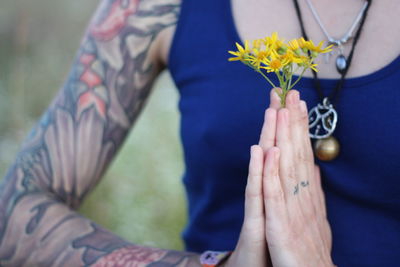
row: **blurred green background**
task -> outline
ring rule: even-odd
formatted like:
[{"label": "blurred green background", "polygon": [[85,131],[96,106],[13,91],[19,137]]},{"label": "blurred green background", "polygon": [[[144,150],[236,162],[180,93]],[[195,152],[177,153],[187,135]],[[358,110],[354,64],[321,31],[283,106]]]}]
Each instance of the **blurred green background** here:
[{"label": "blurred green background", "polygon": [[[146,107],[122,149],[103,179],[79,210],[86,216],[128,240],[139,244],[172,249],[182,249],[180,233],[185,223],[185,200],[180,178],[183,170],[182,152],[178,136],[179,115],[177,111],[177,93],[169,75],[166,71],[161,76],[156,85]],[[14,159],[22,140],[45,109],[65,79],[77,50],[81,38],[87,23],[100,0],[81,0],[60,1],[48,0],[0,0],[0,170],[3,176]]]}]

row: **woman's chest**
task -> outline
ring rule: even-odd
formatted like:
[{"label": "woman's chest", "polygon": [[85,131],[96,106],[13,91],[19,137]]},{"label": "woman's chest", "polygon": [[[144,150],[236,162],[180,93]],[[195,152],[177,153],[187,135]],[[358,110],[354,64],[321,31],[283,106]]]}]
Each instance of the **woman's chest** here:
[{"label": "woman's chest", "polygon": [[[354,56],[347,77],[355,77],[365,75],[381,69],[395,59],[400,53],[400,31],[393,25],[399,25],[400,21],[400,6],[397,0],[381,0],[379,1],[372,1],[361,35],[354,52]],[[230,1],[235,30],[242,41],[258,39],[276,32],[286,40],[301,37],[300,23],[296,14],[294,0],[250,0],[246,1],[234,0],[226,0]],[[325,0],[311,1],[323,25],[331,37],[339,39],[347,33],[363,6],[364,0],[355,1],[339,0],[335,1]],[[314,17],[308,5],[306,0],[297,0],[303,19],[304,28],[309,38],[315,42],[326,41],[327,37]],[[331,64],[319,64],[319,70],[320,77],[329,78],[339,78],[333,59]],[[344,54],[348,56],[351,49],[351,41],[344,45]],[[316,63],[323,63],[323,59],[319,58]],[[306,76],[311,77],[310,71]]]}]

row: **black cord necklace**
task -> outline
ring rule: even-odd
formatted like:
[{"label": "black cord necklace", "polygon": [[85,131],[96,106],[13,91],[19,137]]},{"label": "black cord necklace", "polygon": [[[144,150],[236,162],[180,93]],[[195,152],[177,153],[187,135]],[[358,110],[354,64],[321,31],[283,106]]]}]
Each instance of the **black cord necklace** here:
[{"label": "black cord necklace", "polygon": [[[358,28],[353,41],[349,55],[346,60],[347,63],[340,72],[340,77],[334,89],[330,95],[324,96],[320,81],[318,78],[317,72],[312,71],[313,77],[313,82],[320,100],[320,103],[309,112],[309,125],[310,137],[317,140],[314,144],[314,153],[320,160],[327,161],[333,160],[338,156],[340,148],[339,143],[332,135],[336,127],[338,118],[336,110],[334,108],[333,103],[336,103],[338,98],[339,93],[343,86],[346,74],[347,74],[353,58],[355,47],[358,41],[367,16],[368,11],[373,0],[366,0],[368,4],[364,11]],[[306,33],[298,0],[293,0],[296,12],[301,29],[302,35],[307,41],[309,39]]]}]

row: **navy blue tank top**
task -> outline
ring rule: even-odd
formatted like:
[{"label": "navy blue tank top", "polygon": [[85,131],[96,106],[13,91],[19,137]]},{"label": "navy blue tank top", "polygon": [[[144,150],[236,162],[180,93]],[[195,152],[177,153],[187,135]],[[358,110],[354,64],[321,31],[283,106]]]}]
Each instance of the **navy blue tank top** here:
[{"label": "navy blue tank top", "polygon": [[[200,252],[206,250],[233,250],[238,239],[244,214],[244,193],[248,169],[250,145],[257,144],[263,121],[263,114],[269,103],[269,85],[259,75],[243,64],[228,62],[228,50],[234,50],[234,42],[241,42],[234,25],[229,0],[183,0],[181,12],[169,57],[169,67],[180,94],[179,108],[181,113],[181,133],[186,167],[183,179],[187,194],[189,219],[183,236],[187,250]],[[339,120],[335,135],[341,143],[341,155],[331,163],[317,162],[321,168],[329,221],[331,225],[333,236],[333,261],[339,266],[399,266],[400,244],[400,57],[382,69],[361,77],[347,79],[336,104]],[[312,85],[312,79],[304,78],[297,87],[310,108],[319,102],[316,92]],[[322,79],[322,85],[327,95],[333,90],[336,80]]]}]

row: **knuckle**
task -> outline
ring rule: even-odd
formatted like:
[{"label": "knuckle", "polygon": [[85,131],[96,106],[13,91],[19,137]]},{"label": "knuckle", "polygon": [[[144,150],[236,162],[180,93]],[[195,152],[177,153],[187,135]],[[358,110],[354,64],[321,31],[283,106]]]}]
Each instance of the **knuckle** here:
[{"label": "knuckle", "polygon": [[279,185],[276,180],[280,178],[276,176],[273,178],[266,182],[265,187],[267,187],[263,195],[264,200],[267,201],[271,201],[275,202],[275,203],[283,200],[284,198],[283,193]]},{"label": "knuckle", "polygon": [[306,112],[300,112],[299,115],[299,120],[303,123],[307,123],[308,125],[308,113]]},{"label": "knuckle", "polygon": [[265,112],[265,116],[266,120],[271,120],[275,118],[276,114],[276,110],[272,108],[267,108]]},{"label": "knuckle", "polygon": [[300,163],[308,163],[310,161],[308,156],[305,150],[303,149],[298,149],[296,153],[296,157]]},{"label": "knuckle", "polygon": [[296,174],[296,170],[295,166],[290,166],[288,170],[288,179],[292,181],[296,181],[297,179],[296,180],[297,175]]},{"label": "knuckle", "polygon": [[256,185],[248,184],[246,186],[245,193],[245,197],[248,198],[253,198],[260,197],[261,193],[258,189]]},{"label": "knuckle", "polygon": [[268,194],[264,194],[264,200],[268,203],[275,203],[280,202],[282,201],[284,197],[282,192],[280,191],[282,190],[277,190],[273,189],[275,190],[270,190],[270,193]]}]

